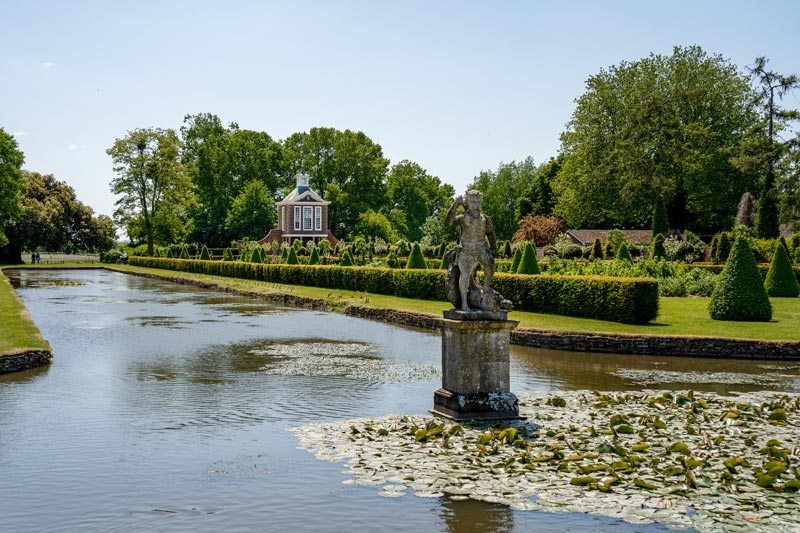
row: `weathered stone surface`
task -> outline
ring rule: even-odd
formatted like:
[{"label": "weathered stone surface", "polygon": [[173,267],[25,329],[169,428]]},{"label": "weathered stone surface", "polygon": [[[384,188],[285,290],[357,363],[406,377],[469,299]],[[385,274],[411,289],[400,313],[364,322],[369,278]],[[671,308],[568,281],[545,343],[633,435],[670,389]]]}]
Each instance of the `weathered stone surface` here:
[{"label": "weathered stone surface", "polygon": [[52,353],[48,350],[33,350],[14,354],[0,356],[0,374],[4,374],[21,371],[49,364],[52,358]]},{"label": "weathered stone surface", "polygon": [[454,308],[454,309],[445,310],[443,313],[445,319],[464,321],[507,321],[507,311],[501,310],[488,310],[478,309],[467,311]]}]

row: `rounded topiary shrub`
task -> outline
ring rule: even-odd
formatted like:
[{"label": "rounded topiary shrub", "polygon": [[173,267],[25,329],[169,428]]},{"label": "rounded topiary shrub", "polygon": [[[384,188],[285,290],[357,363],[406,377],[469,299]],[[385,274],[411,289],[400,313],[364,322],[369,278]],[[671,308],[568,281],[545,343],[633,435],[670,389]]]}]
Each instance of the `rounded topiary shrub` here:
[{"label": "rounded topiary shrub", "polygon": [[632,260],[627,244],[623,243],[619,247],[616,252],[616,259],[619,260],[631,262]]},{"label": "rounded topiary shrub", "polygon": [[316,265],[320,264],[320,258],[319,253],[317,248],[316,247],[312,249],[308,264],[311,265]]},{"label": "rounded topiary shrub", "polygon": [[531,243],[527,243],[522,254],[516,273],[534,275],[541,273],[536,256],[536,250]]},{"label": "rounded topiary shrub", "polygon": [[733,246],[725,267],[720,275],[711,296],[710,311],[711,318],[717,320],[740,321],[770,321],[772,316],[772,308],[760,274],[747,240],[743,238],[737,238]]},{"label": "rounded topiary shrub", "polygon": [[800,293],[800,287],[788,256],[787,249],[783,243],[778,242],[776,246],[767,276],[764,285],[768,295],[775,297],[797,297]]},{"label": "rounded topiary shrub", "polygon": [[286,264],[292,265],[296,265],[299,264],[295,248],[294,247],[290,247],[288,251],[286,262]]},{"label": "rounded topiary shrub", "polygon": [[522,250],[518,247],[514,252],[510,269],[509,271],[512,273],[516,273],[520,263],[522,256]]},{"label": "rounded topiary shrub", "polygon": [[419,245],[416,241],[412,248],[407,261],[405,269],[427,269],[427,265]]}]

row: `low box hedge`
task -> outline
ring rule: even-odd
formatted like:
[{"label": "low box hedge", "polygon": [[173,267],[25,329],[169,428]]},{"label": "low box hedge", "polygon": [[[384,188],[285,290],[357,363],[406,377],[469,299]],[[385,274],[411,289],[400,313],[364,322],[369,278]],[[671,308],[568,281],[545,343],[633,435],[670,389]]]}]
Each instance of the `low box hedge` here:
[{"label": "low box hedge", "polygon": [[[497,273],[493,279],[494,288],[514,303],[516,310],[581,317],[627,323],[646,323],[656,318],[658,311],[658,281],[652,278],[631,278],[599,276],[524,275]],[[446,271],[425,269],[412,270],[382,268],[244,263],[235,261],[206,261],[134,256],[129,259],[129,265],[287,284],[367,292],[428,300],[446,300],[445,285]]]}]

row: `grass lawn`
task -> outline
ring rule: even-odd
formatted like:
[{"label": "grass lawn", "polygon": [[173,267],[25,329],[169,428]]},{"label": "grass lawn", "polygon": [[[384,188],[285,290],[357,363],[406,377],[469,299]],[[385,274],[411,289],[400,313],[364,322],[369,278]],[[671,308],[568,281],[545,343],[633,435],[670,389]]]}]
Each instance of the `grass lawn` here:
[{"label": "grass lawn", "polygon": [[[709,298],[660,298],[660,314],[656,320],[646,325],[636,325],[597,320],[527,312],[512,312],[509,318],[520,321],[520,327],[566,332],[617,333],[658,335],[718,337],[763,340],[779,340],[800,341],[800,298],[773,298],[773,321],[766,323],[713,321],[708,313]],[[420,300],[340,290],[281,284],[123,265],[107,265],[112,269],[124,272],[150,273],[166,278],[189,280],[211,283],[219,287],[261,294],[278,293],[290,293],[294,295],[325,300],[332,310],[341,310],[352,304],[395,309],[441,316],[442,311],[450,307],[448,302]],[[87,266],[77,263],[61,267],[76,268]],[[47,268],[49,265],[39,265],[33,268]],[[54,264],[49,268],[59,268]]]},{"label": "grass lawn", "polygon": [[49,349],[49,345],[42,337],[38,329],[28,314],[24,306],[15,293],[7,278],[0,271],[0,356],[11,354],[34,349]]}]

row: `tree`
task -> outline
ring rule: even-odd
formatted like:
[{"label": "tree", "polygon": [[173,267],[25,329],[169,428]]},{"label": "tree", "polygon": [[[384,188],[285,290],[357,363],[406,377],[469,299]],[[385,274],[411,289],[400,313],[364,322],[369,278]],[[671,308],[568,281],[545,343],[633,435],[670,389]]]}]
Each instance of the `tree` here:
[{"label": "tree", "polygon": [[501,163],[496,171],[483,171],[475,177],[471,188],[478,190],[483,194],[483,212],[491,218],[498,240],[510,239],[517,228],[518,199],[528,184],[533,180],[536,170],[533,159],[529,157],[520,162]]},{"label": "tree", "polygon": [[[532,180],[519,198],[516,218],[519,220],[528,215],[541,215],[546,216],[551,215],[556,203],[556,198],[552,188],[552,183],[561,168],[563,161],[563,157],[560,153],[556,158],[552,158],[538,167]],[[533,160],[529,158],[532,165]]]},{"label": "tree", "polygon": [[116,235],[112,221],[106,215],[94,216],[92,209],[79,201],[73,188],[51,175],[43,175],[38,173],[23,171],[23,194],[19,202],[19,215],[7,225],[8,245],[5,249],[9,259],[20,260],[22,249],[44,249],[72,253],[78,251],[105,252],[115,245]]},{"label": "tree", "polygon": [[617,249],[616,254],[616,259],[623,261],[631,262],[632,260],[627,244],[623,242]]},{"label": "tree", "polygon": [[388,175],[387,188],[390,209],[395,209],[404,215],[406,231],[403,236],[410,241],[419,241],[423,235],[423,227],[428,217],[437,214],[451,201],[455,191],[450,184],[442,184],[439,178],[431,175],[418,164],[407,160],[403,160],[392,167]]},{"label": "tree", "polygon": [[594,260],[602,260],[604,255],[603,252],[603,247],[601,242],[599,238],[596,238],[593,243],[591,250],[590,258]]},{"label": "tree", "polygon": [[513,237],[514,242],[534,241],[541,246],[552,245],[557,237],[568,229],[563,219],[553,216],[532,215],[528,214],[519,221],[518,228]]},{"label": "tree", "polygon": [[405,269],[427,269],[427,264],[421,250],[419,243],[415,242],[413,245],[411,252],[408,257]]},{"label": "tree", "polygon": [[735,241],[725,267],[719,277],[712,293],[709,310],[711,318],[715,320],[742,321],[770,321],[772,316],[772,310],[770,302],[747,239],[739,236]]},{"label": "tree", "polygon": [[258,240],[264,237],[276,224],[277,217],[274,199],[264,182],[259,180],[252,180],[244,186],[238,196],[234,199],[228,212],[225,226],[228,232],[236,238],[248,238],[252,240]]},{"label": "tree", "polygon": [[391,224],[387,217],[381,213],[376,212],[370,209],[360,215],[352,233],[353,236],[373,237],[382,239],[387,242],[392,242],[396,240],[397,236],[393,229]]},{"label": "tree", "polygon": [[115,216],[122,221],[141,216],[143,222],[147,243],[148,255],[153,255],[154,239],[154,222],[164,209],[168,210],[172,207],[164,200],[173,196],[177,196],[191,188],[180,163],[179,141],[175,131],[155,128],[133,130],[124,137],[116,140],[113,146],[106,151],[113,161],[113,169],[116,175],[111,182],[111,191],[116,195],[122,196],[116,202]]},{"label": "tree", "polygon": [[747,133],[759,120],[753,102],[755,96],[747,78],[732,63],[718,55],[710,56],[697,46],[675,48],[670,56],[652,55],[634,62],[625,62],[601,71],[587,80],[587,90],[579,99],[567,129],[561,137],[564,162],[553,183],[558,198],[555,213],[565,218],[571,227],[646,227],[650,223],[654,197],[659,193],[675,218],[671,222],[672,227],[711,230],[728,224],[736,202],[744,191],[752,189],[757,180],[757,172],[739,168],[734,157],[747,141]]},{"label": "tree", "polygon": [[666,208],[662,197],[659,193],[656,198],[653,211],[652,220],[652,225],[651,227],[653,235],[666,234],[669,230],[669,223]]},{"label": "tree", "polygon": [[389,161],[383,155],[382,148],[363,133],[349,130],[342,131],[332,128],[312,128],[307,132],[291,134],[283,143],[283,157],[284,173],[290,176],[301,170],[311,175],[310,185],[331,203],[329,211],[329,226],[335,235],[350,235],[360,214],[370,209],[378,211],[387,205],[386,177]]},{"label": "tree", "polygon": [[4,229],[19,213],[20,209],[19,202],[24,186],[21,168],[24,162],[24,154],[18,149],[18,145],[13,136],[7,133],[0,126],[0,262],[8,261],[21,262],[21,258],[13,257],[14,253],[10,250],[4,249],[9,242]]},{"label": "tree", "polygon": [[663,234],[658,233],[660,234],[656,234],[652,241],[651,245],[650,256],[653,259],[664,259],[666,256],[666,251],[664,245],[665,240]]},{"label": "tree", "polygon": [[768,271],[764,285],[768,295],[774,297],[797,297],[800,293],[800,289],[795,272],[793,271],[787,248],[784,243],[778,242]]},{"label": "tree", "polygon": [[800,117],[797,111],[788,111],[781,108],[779,103],[786,94],[795,88],[800,87],[800,79],[795,75],[783,75],[766,69],[768,61],[764,56],[756,58],[750,72],[757,84],[760,92],[762,108],[765,116],[767,153],[766,154],[766,169],[761,193],[758,200],[755,225],[757,234],[763,238],[772,238],[779,236],[778,201],[776,187],[776,167],[781,158],[797,143],[793,140],[786,143],[779,138],[779,132],[787,127],[788,123]]},{"label": "tree", "polygon": [[529,242],[525,244],[516,272],[516,273],[533,275],[540,274],[541,272],[537,259],[537,253],[534,244]]}]

